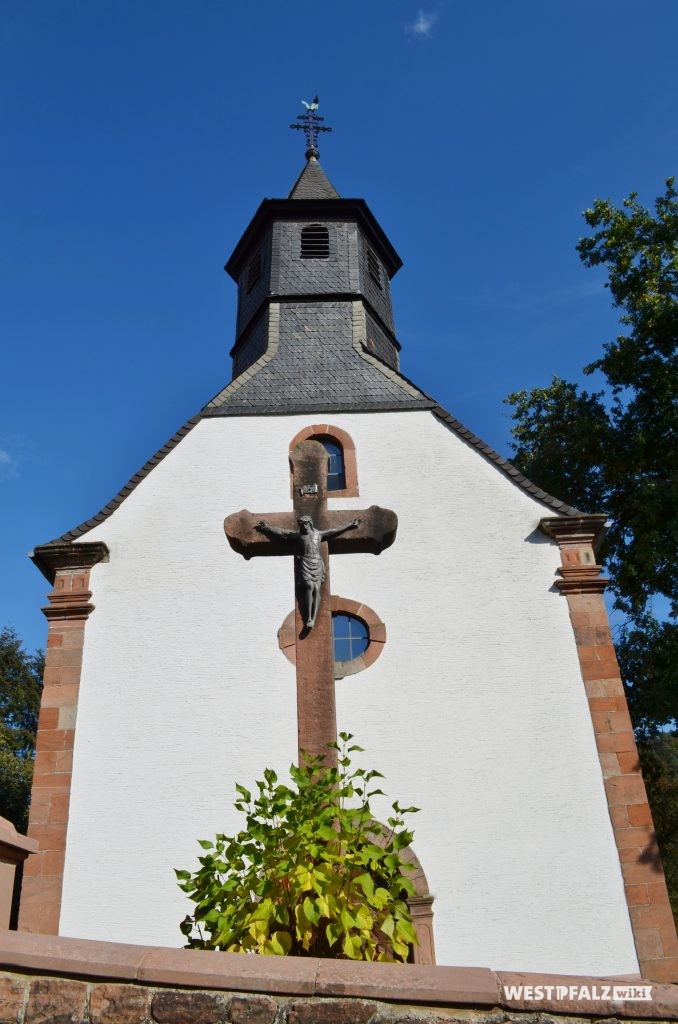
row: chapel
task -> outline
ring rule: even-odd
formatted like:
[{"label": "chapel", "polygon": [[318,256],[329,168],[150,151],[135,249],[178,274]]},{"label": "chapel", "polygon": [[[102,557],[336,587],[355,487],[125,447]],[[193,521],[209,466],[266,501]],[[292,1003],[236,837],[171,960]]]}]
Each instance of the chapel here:
[{"label": "chapel", "polygon": [[609,631],[596,552],[605,517],[582,514],[531,483],[403,373],[389,286],[402,261],[364,199],[341,197],[319,163],[317,110],[300,116],[307,138],[306,162],[286,198],[262,200],[225,266],[239,293],[230,380],[149,460],[99,513],[31,554],[49,584],[47,657],[29,832],[40,848],[25,866],[19,928],[48,934],[174,947],[184,944],[178,924],[192,908],[177,886],[173,868],[195,864],[198,840],[241,827],[233,806],[235,782],[251,784],[268,765],[282,774],[300,751],[320,752],[342,730],[355,734],[393,799],[422,808],[413,820],[418,962],[564,974],[669,976],[676,971],[675,934],[630,720]]}]

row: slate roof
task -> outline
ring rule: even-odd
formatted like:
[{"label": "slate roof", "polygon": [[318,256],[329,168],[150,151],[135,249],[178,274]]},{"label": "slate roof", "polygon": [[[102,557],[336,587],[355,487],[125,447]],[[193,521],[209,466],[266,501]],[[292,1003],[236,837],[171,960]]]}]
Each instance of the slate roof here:
[{"label": "slate roof", "polygon": [[371,354],[360,341],[352,338],[352,303],[324,301],[318,308],[310,331],[308,307],[316,304],[299,303],[282,308],[283,327],[269,330],[269,346],[267,352],[212,399],[202,410],[202,416],[265,415],[302,412],[365,411],[429,408],[436,404],[405,378]]},{"label": "slate roof", "polygon": [[[404,376],[396,373],[365,350],[362,355],[364,360],[406,394],[411,393],[410,405],[404,397],[401,405],[385,404],[351,403],[350,410],[355,412],[364,411],[423,409],[427,408],[465,442],[475,449],[488,460],[514,484],[559,515],[566,516],[581,516],[581,511],[567,504],[544,491],[519,472],[510,462],[501,456],[431,398],[419,390]],[[94,516],[49,543],[54,544],[77,540],[109,517],[159,462],[163,460],[201,419],[216,415],[210,411],[211,402],[201,412],[186,422],[160,450],[154,454],[106,506]],[[235,405],[229,409],[228,415],[274,415],[276,411],[272,406],[265,410],[254,409],[243,404],[242,410],[236,412]],[[294,411],[310,413],[321,410],[302,404],[295,410],[286,405],[277,409],[277,415]],[[339,401],[321,406],[324,412],[345,412]],[[35,555],[34,562],[41,568],[39,557]]]},{"label": "slate roof", "polygon": [[315,157],[311,156],[307,162],[292,188],[289,194],[288,199],[336,199],[341,197],[327,177],[322,167]]}]

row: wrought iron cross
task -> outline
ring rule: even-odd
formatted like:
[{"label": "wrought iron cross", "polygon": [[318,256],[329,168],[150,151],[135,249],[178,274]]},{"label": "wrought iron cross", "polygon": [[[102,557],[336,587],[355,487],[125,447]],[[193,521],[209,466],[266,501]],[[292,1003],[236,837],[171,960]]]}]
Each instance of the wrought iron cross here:
[{"label": "wrought iron cross", "polygon": [[[328,750],[328,744],[336,742],[337,734],[334,675],[334,653],[330,599],[329,554],[360,551],[378,554],[393,543],[397,528],[397,516],[390,510],[374,506],[364,510],[328,510],[326,484],[328,461],[327,452],[318,441],[301,442],[290,455],[293,475],[294,511],[279,513],[251,513],[245,509],[227,517],[223,526],[231,548],[245,557],[295,554],[295,629],[298,739],[299,755],[323,755],[329,765],[334,759],[337,752]],[[320,593],[316,617],[312,628],[307,626],[308,610],[303,564],[293,537],[298,537],[299,520],[310,516],[316,529],[327,535],[319,545],[325,572],[318,574]],[[359,522],[346,531],[346,521],[354,516]],[[261,530],[262,519],[270,529]]]},{"label": "wrought iron cross", "polygon": [[308,160],[312,157],[318,158],[319,154],[317,147],[317,135],[321,132],[331,132],[333,129],[320,123],[326,119],[316,113],[319,103],[319,99],[317,94],[309,105],[304,99],[302,102],[306,109],[305,113],[297,116],[297,120],[302,123],[293,123],[289,127],[296,130],[303,130],[306,135],[307,146],[306,157]]}]

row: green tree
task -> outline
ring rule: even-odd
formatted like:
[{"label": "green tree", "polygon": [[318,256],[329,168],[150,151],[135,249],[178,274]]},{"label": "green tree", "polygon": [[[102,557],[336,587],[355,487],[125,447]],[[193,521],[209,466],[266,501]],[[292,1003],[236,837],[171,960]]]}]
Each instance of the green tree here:
[{"label": "green tree", "polygon": [[6,626],[0,633],[0,815],[9,819],[19,831],[26,832],[36,736],[44,666],[44,657],[41,651],[31,656],[24,650],[15,630]]},{"label": "green tree", "polygon": [[621,624],[615,628],[615,642],[634,726],[674,912],[678,915],[678,735],[662,732],[678,720],[678,361],[678,198],[673,179],[667,179],[665,191],[648,211],[632,193],[619,208],[601,199],[583,214],[593,233],[579,241],[578,252],[585,266],[606,266],[613,305],[619,309],[623,332],[604,346],[603,355],[584,369],[588,375],[597,371],[604,377],[601,390],[590,392],[555,376],[548,387],[514,393],[505,400],[513,406],[513,447],[515,466],[545,489],[587,512],[603,512],[610,516],[610,526],[601,553]]},{"label": "green tree", "polygon": [[176,871],[179,885],[197,905],[193,914],[180,925],[190,947],[278,955],[317,956],[352,959],[406,961],[417,939],[406,899],[415,893],[401,851],[411,843],[413,834],[404,827],[403,815],[417,810],[393,804],[387,830],[376,822],[370,807],[371,797],[384,794],[372,783],[381,773],[352,767],[350,754],[363,748],[349,744],[353,736],[342,732],[337,768],[323,766],[321,757],[290,768],[291,786],[281,783],[272,769],[266,770],[255,797],[239,784],[235,808],[246,816],[246,827],[235,836],[217,835],[215,841],[199,841],[205,853],[196,872]]},{"label": "green tree", "polygon": [[640,745],[639,750],[643,775],[646,785],[666,877],[667,885],[674,915],[678,923],[678,735],[662,733]]},{"label": "green tree", "polygon": [[632,717],[640,739],[649,738],[678,717],[678,388],[678,194],[670,178],[651,212],[640,204],[634,192],[618,207],[599,199],[583,214],[593,233],[578,242],[578,252],[585,266],[606,266],[613,305],[619,309],[623,332],[603,346],[603,355],[584,369],[588,375],[597,371],[604,377],[601,390],[590,392],[555,376],[548,387],[513,393],[506,400],[512,407],[514,464],[541,487],[587,512],[604,512],[611,518],[602,554],[615,606],[623,618],[615,638]]}]

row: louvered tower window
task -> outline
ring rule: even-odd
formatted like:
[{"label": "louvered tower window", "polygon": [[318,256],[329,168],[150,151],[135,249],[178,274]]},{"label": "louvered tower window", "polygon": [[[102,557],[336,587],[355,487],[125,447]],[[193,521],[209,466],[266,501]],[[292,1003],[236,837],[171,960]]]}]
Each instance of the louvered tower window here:
[{"label": "louvered tower window", "polygon": [[303,228],[301,232],[301,259],[325,259],[329,257],[329,233],[327,228],[319,224],[312,224]]},{"label": "louvered tower window", "polygon": [[261,251],[258,251],[251,259],[248,265],[246,283],[246,294],[249,294],[253,289],[261,277]]},{"label": "louvered tower window", "polygon": [[381,269],[380,264],[375,254],[371,248],[366,249],[368,272],[370,276],[381,290],[382,286]]}]

